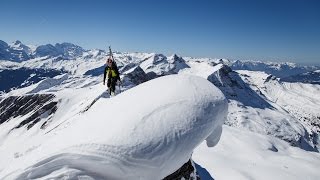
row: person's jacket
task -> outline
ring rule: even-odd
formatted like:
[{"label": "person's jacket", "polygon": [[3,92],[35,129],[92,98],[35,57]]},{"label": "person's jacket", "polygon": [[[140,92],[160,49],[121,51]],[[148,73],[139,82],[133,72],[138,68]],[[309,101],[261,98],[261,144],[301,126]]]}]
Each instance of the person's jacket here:
[{"label": "person's jacket", "polygon": [[116,64],[115,61],[113,61],[111,67],[108,66],[108,64],[105,68],[104,73],[104,81],[102,82],[105,82],[105,79],[108,78],[108,79],[111,78],[115,78],[120,81],[120,75]]}]

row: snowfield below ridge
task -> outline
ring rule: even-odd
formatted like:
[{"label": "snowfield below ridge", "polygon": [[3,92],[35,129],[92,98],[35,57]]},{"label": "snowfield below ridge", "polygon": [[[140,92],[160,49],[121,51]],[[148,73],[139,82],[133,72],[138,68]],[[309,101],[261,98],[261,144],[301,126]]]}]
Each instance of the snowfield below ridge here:
[{"label": "snowfield below ridge", "polygon": [[319,168],[320,164],[320,154],[315,152],[310,152],[291,146],[286,142],[274,137],[251,132],[241,129],[224,125],[220,142],[213,148],[207,148],[204,143],[198,146],[193,152],[192,159],[203,168],[207,170],[214,179],[243,180],[253,179],[254,180],[268,180],[272,179],[281,180],[287,179],[294,180],[299,180],[303,179],[310,180],[318,180],[320,176]]}]

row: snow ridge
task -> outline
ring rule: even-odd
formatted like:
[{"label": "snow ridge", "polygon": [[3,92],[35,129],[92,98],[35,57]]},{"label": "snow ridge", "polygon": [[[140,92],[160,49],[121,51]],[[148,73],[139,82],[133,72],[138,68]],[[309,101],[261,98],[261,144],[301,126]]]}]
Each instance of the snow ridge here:
[{"label": "snow ridge", "polygon": [[[17,171],[5,178],[23,179],[27,176],[31,178],[52,178],[71,177],[75,174],[88,176],[92,178],[115,179],[161,179],[176,170],[189,159],[194,148],[206,138],[209,146],[215,146],[220,139],[222,126],[227,114],[227,102],[222,92],[208,81],[200,77],[183,75],[170,75],[146,82],[123,93],[110,100],[100,99],[70,127],[63,130],[56,136],[48,140],[43,144],[41,149],[45,149],[50,152],[42,152],[40,148],[30,153],[38,155],[36,159],[21,158],[29,162],[29,168],[21,172]],[[161,92],[162,96],[154,96],[153,92],[166,84],[172,87]],[[105,116],[112,111],[116,116]],[[141,98],[145,98],[144,102],[137,103]],[[20,160],[13,163],[18,167]],[[125,108],[127,113],[120,113]],[[108,126],[113,128],[106,131]]]}]

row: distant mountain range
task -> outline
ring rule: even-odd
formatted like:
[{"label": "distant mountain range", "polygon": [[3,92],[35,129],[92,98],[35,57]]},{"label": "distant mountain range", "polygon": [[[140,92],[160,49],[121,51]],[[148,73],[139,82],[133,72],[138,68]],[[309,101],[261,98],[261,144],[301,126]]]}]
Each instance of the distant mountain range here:
[{"label": "distant mountain range", "polygon": [[[96,59],[104,59],[108,54],[106,51],[97,49],[90,50],[86,50],[79,46],[69,43],[56,43],[55,45],[49,44],[37,46],[27,45],[18,40],[10,44],[0,40],[0,79],[3,83],[8,81],[7,77],[14,77],[16,80],[9,83],[0,85],[0,91],[8,91],[12,88],[22,87],[42,80],[34,77],[30,78],[27,72],[34,75],[33,71],[41,72],[43,68],[49,74],[42,73],[41,77],[51,77],[62,72],[67,72],[75,74],[98,75],[102,73],[104,64],[96,64]],[[146,74],[150,72],[149,76],[155,76],[151,73],[158,75],[165,75],[169,73],[176,73],[182,68],[189,66],[184,61],[205,61],[224,64],[228,66],[233,70],[240,70],[261,71],[279,78],[284,82],[298,82],[315,84],[319,84],[319,66],[303,66],[292,63],[283,63],[252,61],[241,61],[239,60],[233,61],[226,59],[198,58],[181,57],[177,55],[167,56],[155,53],[127,53],[113,52],[119,59],[118,65],[123,66],[128,63],[132,65],[126,67],[133,67],[139,64],[141,68],[145,70]],[[156,65],[160,68],[156,69],[152,68]],[[87,67],[92,67],[92,69],[87,69]]]},{"label": "distant mountain range", "polygon": [[242,70],[259,71],[263,71],[269,74],[271,74],[277,77],[282,78],[288,77],[316,70],[320,68],[316,66],[304,66],[298,65],[294,63],[285,62],[283,63],[270,62],[252,61],[242,61],[238,60],[233,62],[232,63],[230,67],[234,70]]},{"label": "distant mountain range", "polygon": [[29,60],[34,58],[45,57],[61,57],[64,59],[72,59],[81,56],[85,50],[79,46],[75,45],[71,43],[57,43],[54,45],[51,44],[41,45],[37,47],[33,47],[33,48],[24,44],[20,41],[16,41],[11,44],[7,44],[7,43],[1,40],[0,41],[0,60],[7,60],[11,61],[18,62]]}]

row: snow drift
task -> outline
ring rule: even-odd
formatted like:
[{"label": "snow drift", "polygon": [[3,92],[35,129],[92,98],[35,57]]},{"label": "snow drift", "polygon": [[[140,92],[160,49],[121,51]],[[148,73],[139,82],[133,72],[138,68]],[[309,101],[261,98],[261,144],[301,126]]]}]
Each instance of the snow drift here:
[{"label": "snow drift", "polygon": [[185,75],[170,75],[146,82],[113,98],[100,98],[86,113],[79,115],[72,125],[58,132],[39,147],[34,149],[28,156],[24,156],[10,165],[7,169],[3,170],[0,174],[7,174],[3,179],[67,178],[77,178],[81,177],[99,179],[161,179],[172,173],[190,159],[193,151],[205,138],[209,147],[217,144],[220,138],[222,130],[222,125],[227,115],[228,103],[221,91],[208,81],[200,77]]}]

